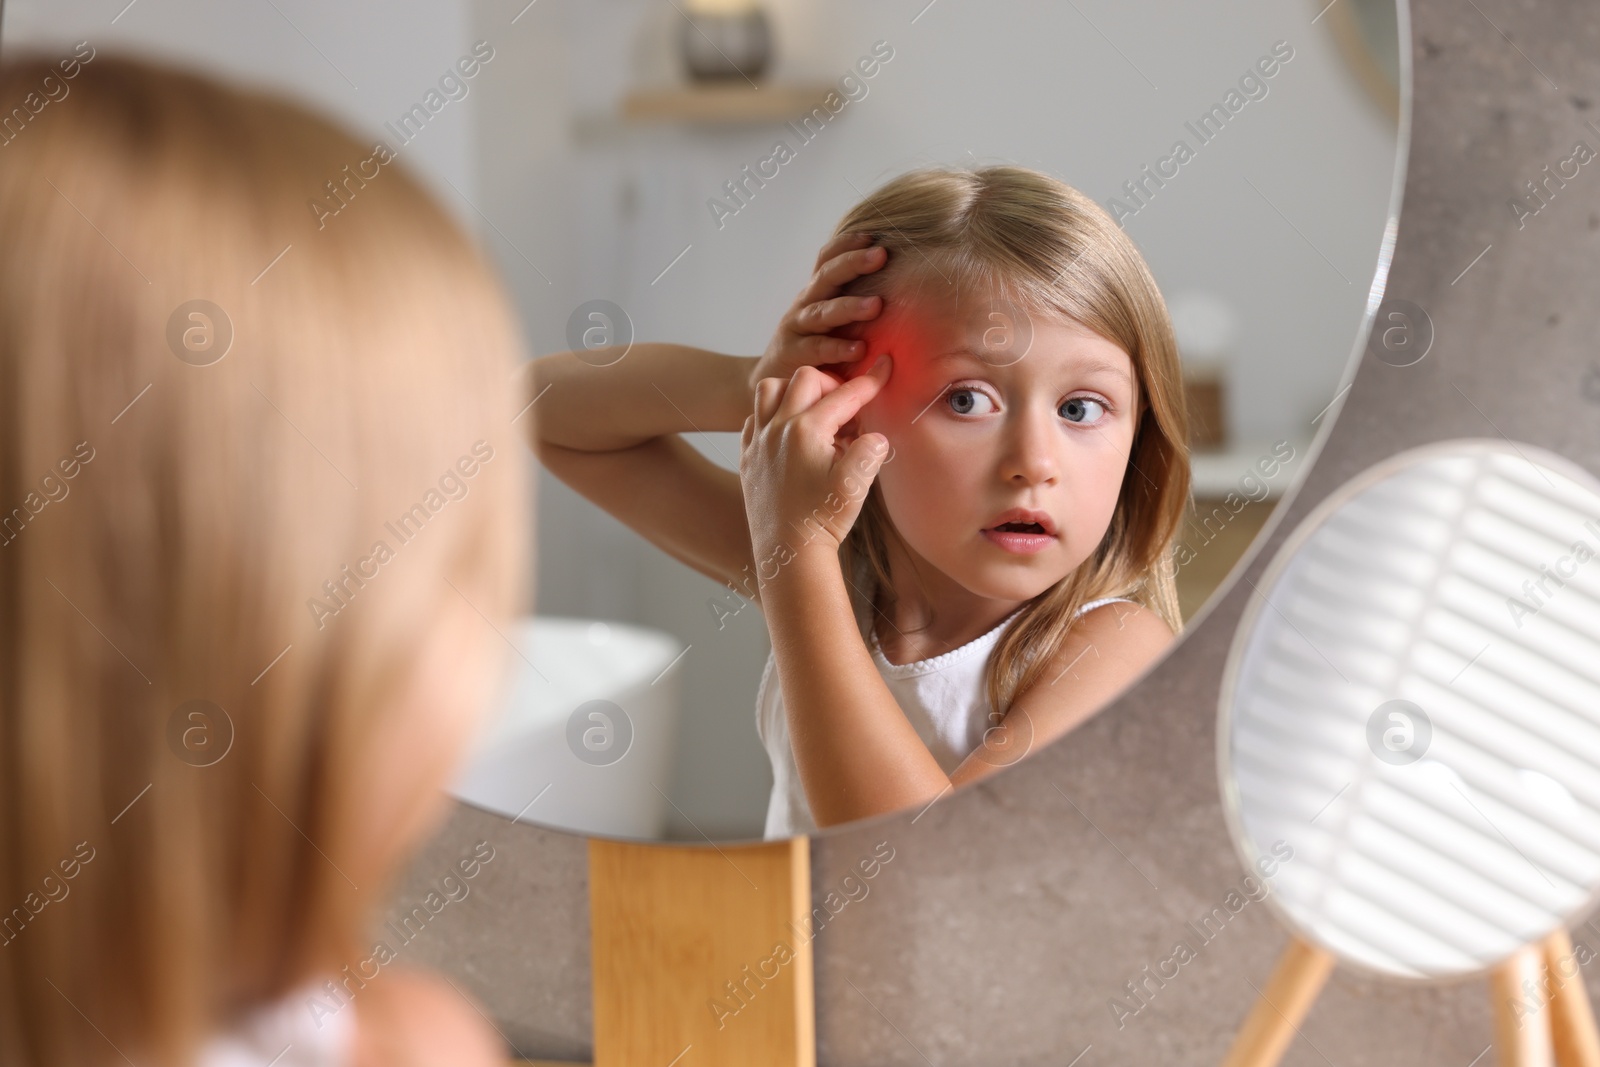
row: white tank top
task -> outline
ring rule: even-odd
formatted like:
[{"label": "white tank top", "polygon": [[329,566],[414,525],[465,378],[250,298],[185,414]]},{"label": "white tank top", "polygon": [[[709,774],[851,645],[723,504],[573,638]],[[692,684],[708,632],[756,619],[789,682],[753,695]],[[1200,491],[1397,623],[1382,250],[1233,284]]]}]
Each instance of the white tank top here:
[{"label": "white tank top", "polygon": [[[899,665],[889,663],[858,605],[858,624],[867,636],[873,663],[896,701],[943,771],[949,773],[982,744],[985,731],[993,725],[984,679],[989,656],[1008,623],[1023,609],[1019,608],[985,634],[953,650],[934,657]],[[769,652],[757,694],[757,731],[770,758],[774,779],[765,823],[764,840],[814,833],[817,828],[802,784],[789,737],[784,703],[773,654]],[[1108,597],[1083,604],[1078,615],[1107,603],[1132,600],[1124,597]]]}]

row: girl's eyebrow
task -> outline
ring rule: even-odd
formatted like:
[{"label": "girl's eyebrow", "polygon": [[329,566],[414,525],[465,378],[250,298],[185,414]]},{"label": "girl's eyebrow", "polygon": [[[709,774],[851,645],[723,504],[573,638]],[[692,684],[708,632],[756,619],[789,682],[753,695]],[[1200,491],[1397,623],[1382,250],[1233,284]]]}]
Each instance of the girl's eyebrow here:
[{"label": "girl's eyebrow", "polygon": [[[1133,384],[1131,376],[1123,366],[1102,358],[1088,357],[1074,362],[1074,369],[1087,373],[1098,371],[1120,377],[1130,388]],[[988,365],[993,365],[970,348],[963,347],[940,353],[933,357],[934,362],[949,359],[964,359]]]}]

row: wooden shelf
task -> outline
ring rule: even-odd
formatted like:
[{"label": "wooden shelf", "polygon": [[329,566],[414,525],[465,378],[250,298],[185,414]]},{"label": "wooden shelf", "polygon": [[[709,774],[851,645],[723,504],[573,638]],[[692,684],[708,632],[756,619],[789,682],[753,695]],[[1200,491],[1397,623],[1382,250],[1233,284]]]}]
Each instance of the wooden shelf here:
[{"label": "wooden shelf", "polygon": [[796,85],[762,85],[757,88],[742,80],[726,83],[677,86],[635,90],[626,95],[621,108],[622,119],[631,122],[681,122],[705,124],[742,124],[773,123],[798,118],[818,107],[834,87],[828,84]]}]

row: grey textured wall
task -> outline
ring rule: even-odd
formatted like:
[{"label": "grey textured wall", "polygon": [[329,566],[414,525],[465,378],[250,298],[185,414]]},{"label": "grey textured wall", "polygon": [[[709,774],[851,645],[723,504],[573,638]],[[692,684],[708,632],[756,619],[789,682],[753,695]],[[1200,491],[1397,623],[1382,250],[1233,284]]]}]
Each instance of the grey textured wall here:
[{"label": "grey textured wall", "polygon": [[[1089,1046],[1079,1065],[1217,1063],[1287,938],[1263,905],[1250,904],[1119,1030],[1107,1002],[1188,934],[1183,924],[1214,908],[1243,875],[1226,835],[1215,776],[1214,721],[1222,667],[1235,625],[1261,571],[1289,530],[1340,483],[1380,458],[1419,444],[1454,437],[1502,436],[1546,447],[1600,473],[1600,160],[1583,167],[1538,215],[1519,221],[1507,203],[1582,140],[1599,151],[1600,8],[1585,0],[1545,4],[1419,0],[1412,11],[1415,98],[1410,159],[1388,296],[1410,299],[1430,312],[1437,340],[1422,363],[1397,369],[1366,355],[1300,490],[1284,504],[1230,591],[1206,610],[1172,654],[1089,724],[999,777],[951,796],[914,822],[908,812],[816,839],[812,885],[820,898],[883,839],[897,850],[864,899],[847,907],[816,939],[819,1060],[824,1065],[1068,1064]],[[404,902],[481,836],[498,847],[467,900],[453,906],[417,941],[413,960],[438,967],[481,998],[524,1054],[582,1057],[591,1046],[584,841],[459,808],[399,888]],[[1433,987],[1394,986],[1336,972],[1284,1062],[1467,1066],[1491,1041],[1484,981]],[[1590,992],[1600,991],[1600,963],[1586,968]]]}]

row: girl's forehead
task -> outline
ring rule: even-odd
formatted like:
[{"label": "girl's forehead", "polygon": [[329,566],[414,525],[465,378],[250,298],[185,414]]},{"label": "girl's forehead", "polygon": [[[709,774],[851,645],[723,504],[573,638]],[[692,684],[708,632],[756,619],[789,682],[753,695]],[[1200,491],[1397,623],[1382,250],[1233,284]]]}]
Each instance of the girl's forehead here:
[{"label": "girl's forehead", "polygon": [[887,303],[876,332],[888,348],[901,347],[903,355],[922,357],[931,361],[964,356],[995,368],[1033,363],[1042,365],[1088,357],[1121,369],[1131,380],[1132,358],[1121,345],[1062,313],[1032,309],[997,294],[967,293],[944,301],[925,297]]}]

